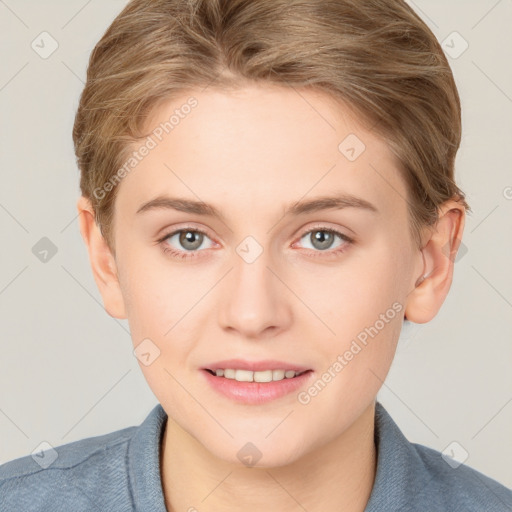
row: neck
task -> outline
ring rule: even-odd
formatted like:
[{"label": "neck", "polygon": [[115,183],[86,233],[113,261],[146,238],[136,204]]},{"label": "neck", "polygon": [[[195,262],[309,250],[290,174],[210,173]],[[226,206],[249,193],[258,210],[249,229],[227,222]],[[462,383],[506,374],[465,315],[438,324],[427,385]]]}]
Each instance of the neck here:
[{"label": "neck", "polygon": [[162,443],[161,474],[167,512],[190,511],[210,512],[221,510],[227,512],[243,510],[247,512],[266,510],[279,510],[285,512],[317,512],[363,512],[370,496],[374,481],[376,466],[376,451],[374,441],[375,404],[373,402],[348,429],[335,439],[313,450],[304,456],[285,466],[267,468],[243,467],[216,458],[196,440],[168,417]]}]

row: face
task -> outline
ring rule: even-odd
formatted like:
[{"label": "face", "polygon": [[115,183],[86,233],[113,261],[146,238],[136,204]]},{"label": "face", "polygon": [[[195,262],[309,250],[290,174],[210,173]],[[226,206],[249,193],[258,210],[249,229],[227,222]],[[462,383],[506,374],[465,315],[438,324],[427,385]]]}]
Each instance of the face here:
[{"label": "face", "polygon": [[[250,441],[263,455],[261,462],[269,466],[288,464],[340,437],[372,403],[392,362],[409,294],[414,287],[421,257],[410,234],[405,186],[392,153],[381,139],[364,128],[348,108],[317,92],[266,86],[249,87],[228,93],[208,89],[187,94],[159,107],[148,125],[151,130],[163,123],[192,96],[198,101],[160,140],[120,183],[115,208],[114,228],[117,274],[134,345],[150,354],[140,366],[151,388],[171,419],[216,457],[238,464],[237,452]],[[256,368],[258,378],[267,379],[271,370],[294,368],[308,372],[272,383],[244,383],[209,373],[227,359],[240,360],[222,364],[231,369]],[[250,373],[238,371],[238,378],[250,378]]]}]

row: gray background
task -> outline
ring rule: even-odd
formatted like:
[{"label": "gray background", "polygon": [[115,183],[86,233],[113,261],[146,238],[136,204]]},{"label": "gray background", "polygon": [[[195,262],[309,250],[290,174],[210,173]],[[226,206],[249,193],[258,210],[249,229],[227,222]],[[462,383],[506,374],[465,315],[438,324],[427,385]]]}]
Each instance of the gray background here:
[{"label": "gray background", "polygon": [[[0,229],[3,236],[0,264],[0,310],[2,330],[0,373],[0,463],[32,452],[43,440],[53,446],[139,424],[157,402],[133,357],[127,322],[113,319],[105,312],[90,269],[86,249],[80,236],[75,205],[79,194],[78,179],[71,138],[72,123],[83,84],[89,54],[109,24],[127,2],[123,0],[76,0],[70,1],[0,0],[2,63],[0,70],[0,185]],[[437,317],[427,325],[414,325],[403,334],[395,361],[378,397],[410,440],[444,451],[454,440],[456,457],[468,453],[466,463],[512,488],[512,428],[512,275],[510,268],[512,213],[512,176],[510,171],[512,124],[512,69],[510,63],[512,44],[512,0],[435,1],[417,0],[409,2],[453,55],[461,51],[463,40],[451,34],[456,30],[470,46],[457,58],[449,57],[461,95],[463,114],[463,142],[457,158],[457,179],[474,211],[468,218],[451,292]],[[59,43],[56,52],[44,59],[30,45],[45,30]],[[47,236],[58,250],[43,263],[31,250],[42,237]]]}]

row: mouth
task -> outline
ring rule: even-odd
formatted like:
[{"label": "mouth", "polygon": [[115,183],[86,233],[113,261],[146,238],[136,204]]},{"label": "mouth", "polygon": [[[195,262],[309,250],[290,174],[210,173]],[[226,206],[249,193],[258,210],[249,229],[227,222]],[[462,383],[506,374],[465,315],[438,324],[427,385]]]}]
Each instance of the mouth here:
[{"label": "mouth", "polygon": [[231,359],[210,364],[200,370],[211,389],[232,401],[248,405],[261,405],[291,395],[309,384],[314,377],[314,370],[300,365],[294,365],[280,361],[249,361]]}]

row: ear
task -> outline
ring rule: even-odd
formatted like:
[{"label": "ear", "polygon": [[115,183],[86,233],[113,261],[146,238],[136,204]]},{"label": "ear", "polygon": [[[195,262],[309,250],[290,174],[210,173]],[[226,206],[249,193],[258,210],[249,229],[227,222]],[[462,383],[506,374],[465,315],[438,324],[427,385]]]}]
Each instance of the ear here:
[{"label": "ear", "polygon": [[83,239],[87,247],[92,270],[95,281],[102,296],[105,309],[110,316],[122,319],[126,318],[125,306],[118,279],[116,262],[114,257],[100,230],[95,221],[94,211],[91,204],[90,200],[81,195],[77,203],[77,208],[79,215],[80,231]]},{"label": "ear", "polygon": [[433,319],[441,307],[449,291],[452,282],[455,258],[460,245],[465,223],[465,208],[454,200],[450,200],[442,205],[439,211],[439,219],[431,233],[430,238],[421,250],[423,258],[423,272],[415,277],[416,282],[412,291],[408,295],[405,311],[405,318],[415,323],[426,323]]}]

